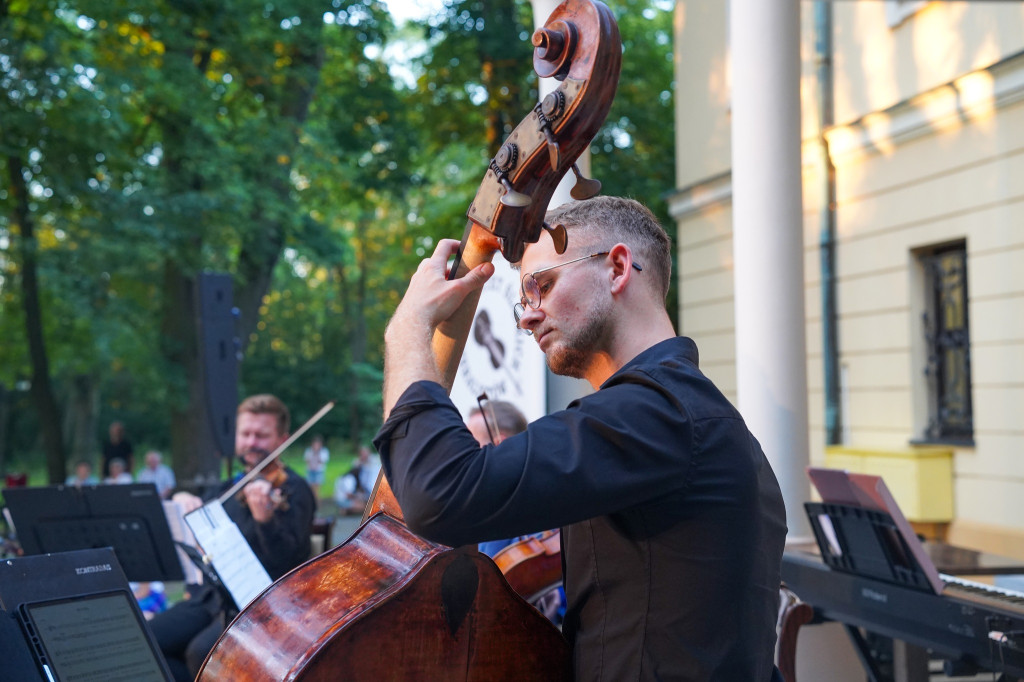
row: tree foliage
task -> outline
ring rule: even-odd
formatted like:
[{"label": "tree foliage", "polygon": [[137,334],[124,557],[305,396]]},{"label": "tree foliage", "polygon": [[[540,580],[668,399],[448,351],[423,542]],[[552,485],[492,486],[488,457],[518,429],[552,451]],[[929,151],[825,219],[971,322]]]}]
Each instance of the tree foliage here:
[{"label": "tree foliage", "polygon": [[[396,29],[379,0],[131,0],[6,0],[0,4],[0,330],[0,469],[10,468],[11,453],[45,457],[50,481],[62,479],[68,458],[95,458],[106,421],[122,419],[135,443],[167,448],[182,481],[209,474],[217,462],[210,435],[199,358],[195,281],[203,270],[232,274],[241,351],[240,393],[277,392],[301,422],[329,399],[339,404],[317,430],[354,444],[366,441],[379,425],[383,330],[414,268],[440,238],[460,236],[465,213],[491,155],[536,100],[536,79],[531,70],[529,3],[506,0],[450,0],[438,17]],[[672,186],[670,9],[644,0],[626,0],[614,6],[625,44],[623,79],[608,124],[592,145],[594,171],[609,193],[635,195],[666,218],[661,194]],[[385,60],[394,41],[422,46],[422,53],[399,68]]]}]

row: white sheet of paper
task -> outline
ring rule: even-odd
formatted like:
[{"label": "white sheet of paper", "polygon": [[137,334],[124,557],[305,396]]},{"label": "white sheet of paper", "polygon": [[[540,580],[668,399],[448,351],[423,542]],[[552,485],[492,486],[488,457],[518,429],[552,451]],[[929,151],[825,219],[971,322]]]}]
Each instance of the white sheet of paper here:
[{"label": "white sheet of paper", "polygon": [[185,520],[205,554],[210,557],[212,565],[239,608],[243,609],[273,582],[237,526],[227,515],[219,501],[214,500],[185,516]]},{"label": "white sheet of paper", "polygon": [[[197,545],[193,533],[185,523],[181,508],[178,504],[171,500],[164,500],[162,503],[171,534],[173,540],[193,547]],[[176,550],[183,569],[186,584],[201,584],[203,580],[202,572],[185,553],[181,548],[176,546]]]}]

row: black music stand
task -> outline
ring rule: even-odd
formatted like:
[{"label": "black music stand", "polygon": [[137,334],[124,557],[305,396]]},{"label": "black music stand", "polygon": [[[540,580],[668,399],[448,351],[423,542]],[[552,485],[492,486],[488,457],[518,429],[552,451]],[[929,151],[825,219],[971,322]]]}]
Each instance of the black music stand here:
[{"label": "black music stand", "polygon": [[184,576],[159,495],[152,483],[84,486],[54,486],[4,489],[4,499],[14,524],[18,539],[26,555],[108,547],[113,549],[128,579],[134,581],[182,581]]},{"label": "black music stand", "polygon": [[937,569],[880,476],[854,473],[841,470],[809,467],[808,475],[822,497],[823,503],[806,503],[805,507],[825,564],[832,569],[937,594],[942,592],[943,584]]},{"label": "black music stand", "polygon": [[108,547],[15,558],[0,563],[0,631],[4,636],[0,649],[4,654],[2,666],[3,678],[27,681],[93,679],[140,682],[167,682],[173,678],[150,631],[113,550]]},{"label": "black music stand", "polygon": [[824,563],[832,569],[928,592],[934,592],[924,570],[915,557],[890,514],[849,505],[814,503],[805,503],[805,508],[813,529]]}]

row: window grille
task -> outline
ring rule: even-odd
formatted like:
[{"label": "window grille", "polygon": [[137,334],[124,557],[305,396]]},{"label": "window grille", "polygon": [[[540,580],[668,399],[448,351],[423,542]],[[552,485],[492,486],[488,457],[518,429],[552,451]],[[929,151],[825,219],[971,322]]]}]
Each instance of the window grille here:
[{"label": "window grille", "polygon": [[961,244],[934,250],[922,258],[928,284],[929,302],[924,318],[925,335],[928,351],[928,358],[925,370],[929,385],[930,414],[925,436],[928,440],[961,442],[973,440],[973,420],[971,396],[970,341],[969,335],[966,244]]}]

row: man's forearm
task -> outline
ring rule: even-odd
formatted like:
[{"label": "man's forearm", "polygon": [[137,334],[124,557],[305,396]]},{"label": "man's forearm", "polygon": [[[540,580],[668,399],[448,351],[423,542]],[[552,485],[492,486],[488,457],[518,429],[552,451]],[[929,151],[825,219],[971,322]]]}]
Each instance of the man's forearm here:
[{"label": "man's forearm", "polygon": [[443,373],[439,370],[432,348],[434,330],[445,321],[452,317],[471,293],[477,294],[495,270],[490,262],[482,263],[457,280],[446,280],[447,262],[458,250],[459,242],[454,240],[440,240],[431,257],[422,261],[410,281],[409,288],[385,331],[385,372],[383,392],[384,419],[386,419],[402,394],[413,383],[423,380],[443,383]]},{"label": "man's forearm", "polygon": [[395,404],[409,386],[418,381],[428,381],[441,382],[441,375],[436,363],[431,346],[433,331],[429,326],[418,324],[414,321],[401,319],[396,315],[389,324],[385,336],[385,356],[383,398],[383,415],[386,420]]}]

